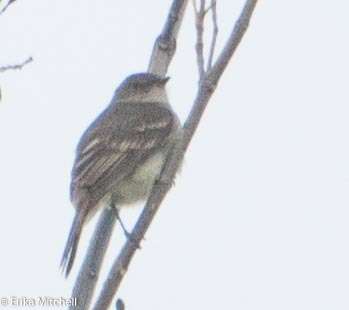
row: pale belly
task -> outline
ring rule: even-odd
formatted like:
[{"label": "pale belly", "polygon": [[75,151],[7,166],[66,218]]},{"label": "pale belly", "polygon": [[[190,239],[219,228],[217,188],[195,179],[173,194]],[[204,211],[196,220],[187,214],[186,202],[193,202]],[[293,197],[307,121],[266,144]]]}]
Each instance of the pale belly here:
[{"label": "pale belly", "polygon": [[147,160],[142,166],[138,168],[130,179],[122,181],[115,190],[115,194],[117,195],[118,199],[121,204],[132,204],[138,201],[146,199],[148,196],[156,179],[157,179],[161,172],[162,167],[166,156],[164,153],[157,153]]}]

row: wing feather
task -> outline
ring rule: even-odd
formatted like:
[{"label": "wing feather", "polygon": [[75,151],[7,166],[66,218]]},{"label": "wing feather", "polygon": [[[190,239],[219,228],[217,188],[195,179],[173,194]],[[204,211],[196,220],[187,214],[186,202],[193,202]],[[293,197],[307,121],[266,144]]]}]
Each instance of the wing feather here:
[{"label": "wing feather", "polygon": [[145,103],[127,103],[127,109],[123,108],[123,103],[119,103],[117,109],[104,111],[86,131],[82,137],[77,150],[76,159],[72,170],[71,197],[74,201],[74,196],[79,194],[79,190],[83,188],[88,190],[94,198],[92,203],[97,203],[101,199],[115,186],[129,175],[143,162],[166,143],[171,132],[174,122],[172,114],[169,110],[160,105],[149,104]]}]

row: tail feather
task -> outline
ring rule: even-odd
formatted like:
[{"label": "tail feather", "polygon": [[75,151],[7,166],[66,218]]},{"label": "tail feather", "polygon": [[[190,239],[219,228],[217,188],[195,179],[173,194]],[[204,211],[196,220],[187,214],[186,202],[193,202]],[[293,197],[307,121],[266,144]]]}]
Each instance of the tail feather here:
[{"label": "tail feather", "polygon": [[68,277],[73,265],[81,233],[85,218],[86,217],[84,212],[78,211],[75,216],[72,224],[63,254],[60,265],[61,268],[63,273],[64,273],[65,277]]}]

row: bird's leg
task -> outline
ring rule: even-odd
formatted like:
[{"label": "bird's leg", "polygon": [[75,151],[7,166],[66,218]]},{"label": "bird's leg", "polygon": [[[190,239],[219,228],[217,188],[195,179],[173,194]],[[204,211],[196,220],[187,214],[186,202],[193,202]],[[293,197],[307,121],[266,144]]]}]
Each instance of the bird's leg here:
[{"label": "bird's leg", "polygon": [[117,208],[115,208],[116,212],[116,217],[121,226],[122,229],[127,239],[136,244],[137,248],[140,249],[141,249],[140,243],[133,237],[133,234],[128,231],[125,226],[119,214],[119,209]]},{"label": "bird's leg", "polygon": [[114,208],[116,209],[116,217],[121,226],[122,229],[124,233],[127,238],[131,238],[131,233],[129,233],[120,217],[119,213],[119,209],[118,208]]}]

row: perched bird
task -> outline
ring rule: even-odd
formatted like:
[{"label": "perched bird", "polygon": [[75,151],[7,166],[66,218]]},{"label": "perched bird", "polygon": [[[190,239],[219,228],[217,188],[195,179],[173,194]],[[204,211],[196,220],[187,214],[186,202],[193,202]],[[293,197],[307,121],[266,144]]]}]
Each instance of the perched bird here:
[{"label": "perched bird", "polygon": [[178,118],[170,106],[165,88],[168,79],[149,73],[139,73],[127,77],[116,90],[110,103],[106,108],[87,129],[82,136],[77,146],[76,157],[72,170],[71,187],[71,200],[76,212],[62,258],[61,266],[67,277],[70,273],[74,260],[78,244],[84,223],[102,206],[112,205],[118,210],[125,206],[147,198],[153,185],[160,173],[167,154],[181,133],[181,128]]}]

